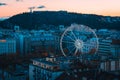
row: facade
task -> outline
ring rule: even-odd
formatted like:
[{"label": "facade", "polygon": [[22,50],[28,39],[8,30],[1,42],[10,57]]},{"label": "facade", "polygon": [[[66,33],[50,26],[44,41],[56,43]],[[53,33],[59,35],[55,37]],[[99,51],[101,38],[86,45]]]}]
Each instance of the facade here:
[{"label": "facade", "polygon": [[56,53],[54,52],[57,44],[55,44],[56,40],[56,36],[54,36],[52,32],[48,31],[41,30],[38,32],[34,32],[34,33],[30,38],[30,49],[33,54],[33,52],[36,53],[40,53],[46,51],[49,53],[51,53],[49,52]]},{"label": "facade", "polygon": [[[120,39],[116,40],[118,39],[113,39],[112,42],[111,51],[113,56],[116,57],[120,58]],[[118,37],[119,37],[119,36],[118,35]]]},{"label": "facade", "polygon": [[116,44],[112,44],[111,48],[112,56],[117,57],[119,57],[120,59],[120,45]]},{"label": "facade", "polygon": [[9,66],[9,68],[8,69],[4,71],[4,75],[5,79],[3,80],[28,80],[28,71],[25,67],[18,65],[17,64],[14,68]]},{"label": "facade", "polygon": [[12,39],[1,39],[0,42],[0,54],[12,54],[16,53],[16,40]]},{"label": "facade", "polygon": [[[88,65],[90,65],[86,68],[80,61],[81,61],[80,57],[78,58],[74,56],[75,57],[70,56],[72,57],[60,57],[54,58],[56,57],[51,57],[43,58],[35,59],[31,60],[33,61],[33,63],[29,65],[29,79],[32,80],[58,80],[58,79],[61,75],[61,78],[63,77],[62,76],[64,73],[71,74],[69,75],[73,76],[72,73],[74,74],[79,73],[83,72],[81,71],[86,71],[86,72],[91,68],[89,68],[90,66],[95,67],[95,63],[94,65],[88,63],[91,62],[87,60],[83,60],[84,63]],[[77,78],[79,77],[78,75]],[[74,77],[76,77],[75,75]],[[72,80],[74,80],[73,78]],[[61,79],[62,80],[64,79]]]},{"label": "facade", "polygon": [[16,36],[16,41],[17,47],[16,45],[17,51],[17,53],[20,53],[22,55],[30,53],[30,36],[28,36],[21,34],[17,33],[19,34],[14,35]]},{"label": "facade", "polygon": [[100,69],[107,72],[114,71],[119,71],[120,69],[120,59],[107,59],[109,60],[105,60],[100,63]]},{"label": "facade", "polygon": [[60,72],[60,66],[56,63],[52,62],[55,61],[55,58],[46,58],[46,60],[43,59],[42,61],[42,59],[40,60],[41,59],[33,60],[33,64],[29,65],[29,79],[32,80],[54,80],[63,73],[62,72],[61,70]]},{"label": "facade", "polygon": [[24,49],[23,51],[24,47],[24,36],[23,35],[19,35],[19,41],[20,39],[19,45],[20,43],[20,47],[19,50],[20,48],[20,53],[23,54],[24,52],[23,53]]},{"label": "facade", "polygon": [[56,80],[65,70],[70,69],[70,66],[71,62],[69,62],[73,59],[71,58],[70,57],[68,61],[68,58],[61,57],[57,58],[53,57],[48,57],[46,58],[36,59],[32,60],[33,62],[33,63],[29,65],[29,79],[32,80]]},{"label": "facade", "polygon": [[43,30],[36,31],[32,30],[31,32],[27,34],[21,33],[16,33],[15,36],[16,41],[17,45],[17,52],[21,54],[36,53],[41,53],[45,52],[50,53],[54,53],[58,52],[55,50],[60,50],[59,47],[59,38],[57,34],[53,34],[56,32],[52,30],[47,31]]},{"label": "facade", "polygon": [[111,52],[111,48],[110,50],[111,46],[112,40],[108,39],[99,39],[99,45],[98,54],[103,55],[112,55]]}]

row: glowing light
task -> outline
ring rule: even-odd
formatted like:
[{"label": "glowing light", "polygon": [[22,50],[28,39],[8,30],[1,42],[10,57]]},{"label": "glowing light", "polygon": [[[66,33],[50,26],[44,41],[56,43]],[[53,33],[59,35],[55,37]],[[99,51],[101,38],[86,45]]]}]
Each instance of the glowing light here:
[{"label": "glowing light", "polygon": [[75,46],[77,49],[81,49],[83,46],[83,41],[78,39],[78,40],[75,41]]},{"label": "glowing light", "polygon": [[0,40],[0,42],[6,42],[6,40]]}]

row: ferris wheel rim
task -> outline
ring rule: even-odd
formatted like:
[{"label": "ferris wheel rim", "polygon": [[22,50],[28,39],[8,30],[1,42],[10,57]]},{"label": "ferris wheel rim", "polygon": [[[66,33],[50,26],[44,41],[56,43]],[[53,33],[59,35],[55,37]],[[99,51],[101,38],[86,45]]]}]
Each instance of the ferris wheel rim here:
[{"label": "ferris wheel rim", "polygon": [[[71,26],[67,28],[63,33],[60,39],[60,48],[62,53],[66,58],[67,56],[64,51],[62,46],[63,42],[62,44],[63,37],[64,37],[66,32],[69,31],[70,31],[70,29],[75,27],[77,26]],[[97,53],[98,49],[99,45],[98,47],[99,44],[98,39],[96,33],[93,31],[94,30],[85,25],[76,25],[79,26],[84,26],[90,30],[94,35],[97,40],[96,41],[97,44],[96,47],[95,55]],[[76,52],[77,49],[78,52],[78,50],[77,48],[75,51]],[[76,55],[76,53],[73,54],[74,55]]]}]

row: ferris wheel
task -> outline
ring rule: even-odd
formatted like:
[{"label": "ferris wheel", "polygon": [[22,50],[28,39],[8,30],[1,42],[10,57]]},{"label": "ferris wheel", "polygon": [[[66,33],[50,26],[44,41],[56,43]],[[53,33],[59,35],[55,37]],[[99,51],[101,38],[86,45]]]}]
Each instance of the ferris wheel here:
[{"label": "ferris wheel", "polygon": [[66,56],[77,56],[83,54],[96,54],[96,53],[98,49],[98,39],[94,31],[95,30],[93,30],[90,28],[84,25],[81,25],[73,24],[65,30],[61,37],[60,42],[60,48],[62,52],[63,55]]}]

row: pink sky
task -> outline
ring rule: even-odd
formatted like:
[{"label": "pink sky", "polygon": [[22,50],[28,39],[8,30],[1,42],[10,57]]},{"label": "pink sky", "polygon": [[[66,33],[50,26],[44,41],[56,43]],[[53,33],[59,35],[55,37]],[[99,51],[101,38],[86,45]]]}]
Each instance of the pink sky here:
[{"label": "pink sky", "polygon": [[20,13],[26,12],[30,11],[28,9],[28,7],[32,7],[33,6],[37,7],[41,5],[47,6],[45,7],[47,8],[39,9],[33,9],[36,10],[50,10],[54,11],[53,10],[57,11],[62,10],[66,10],[70,12],[84,13],[91,14],[105,15],[110,16],[120,16],[120,0],[22,0],[18,2],[19,1],[13,0],[0,0],[0,3],[6,3],[7,5],[0,6],[0,17],[12,16],[13,15]]}]

